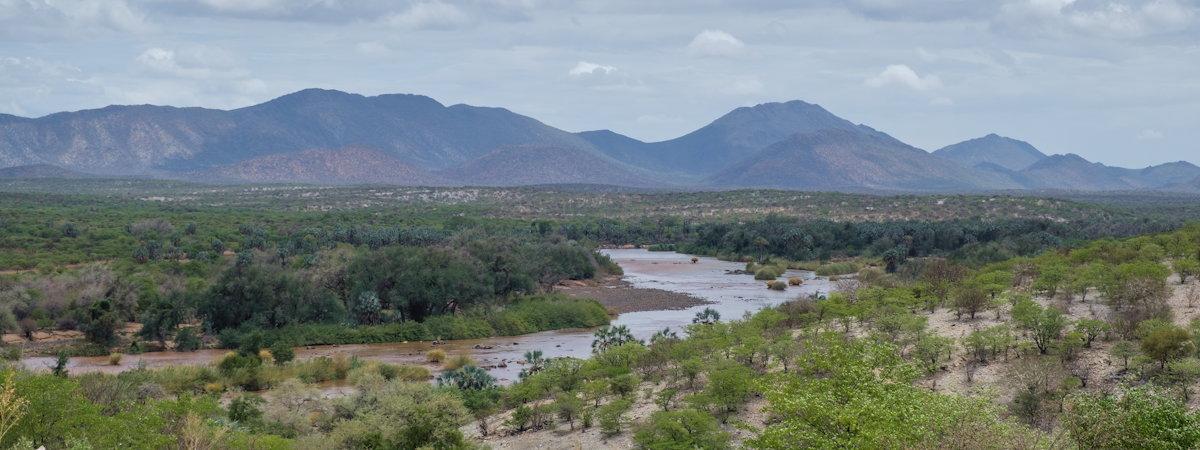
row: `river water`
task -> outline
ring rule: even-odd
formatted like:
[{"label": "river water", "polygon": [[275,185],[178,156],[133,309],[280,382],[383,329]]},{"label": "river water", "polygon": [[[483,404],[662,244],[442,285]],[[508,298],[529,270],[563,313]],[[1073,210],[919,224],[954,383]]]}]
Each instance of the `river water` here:
[{"label": "river water", "polygon": [[[785,291],[771,291],[750,275],[727,273],[743,268],[743,264],[702,257],[695,263],[691,263],[691,256],[672,252],[651,252],[641,249],[612,249],[603,251],[623,268],[625,280],[637,288],[654,288],[688,294],[713,303],[680,310],[660,310],[623,313],[613,321],[613,325],[625,325],[638,339],[647,339],[657,331],[668,328],[680,333],[702,309],[712,308],[720,312],[722,320],[739,319],[746,313],[776,305],[803,295],[829,292],[831,286],[827,279],[819,277],[808,271],[790,271],[782,277],[802,277],[805,281],[802,286],[793,286]],[[570,329],[544,332],[521,336],[451,341],[435,346],[428,342],[416,342],[306,347],[296,349],[297,359],[343,355],[397,364],[424,364],[424,353],[434,348],[444,349],[448,354],[468,354],[503,383],[510,383],[517,378],[525,351],[542,350],[546,358],[566,356],[585,358],[590,355],[594,329]],[[194,352],[152,352],[136,355],[126,355],[119,366],[108,365],[108,357],[73,357],[68,366],[71,372],[118,372],[143,366],[150,368],[178,365],[210,364],[220,359],[227,350],[202,350]],[[45,370],[53,364],[53,357],[31,357],[21,360],[31,370]]]}]

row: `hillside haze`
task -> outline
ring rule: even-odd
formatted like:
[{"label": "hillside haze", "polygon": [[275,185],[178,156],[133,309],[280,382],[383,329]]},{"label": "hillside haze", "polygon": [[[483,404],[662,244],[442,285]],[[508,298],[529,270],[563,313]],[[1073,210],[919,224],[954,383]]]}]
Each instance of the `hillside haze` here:
[{"label": "hillside haze", "polygon": [[571,133],[502,108],[442,104],[426,96],[407,94],[365,96],[332,90],[306,89],[260,104],[232,110],[143,105],[109,107],[30,118],[0,115],[0,167],[15,168],[0,172],[2,178],[54,175],[60,177],[93,175],[155,177],[220,182],[298,182],[324,184],[475,185],[593,184],[684,189],[762,187],[802,190],[881,191],[978,191],[1024,189],[1087,190],[1188,190],[1200,176],[1200,168],[1182,161],[1140,169],[1111,168],[1073,155],[1047,155],[1026,142],[992,134],[927,153],[868,126],[840,118],[819,105],[797,100],[737,108],[685,136],[658,142],[645,142],[608,130]]}]

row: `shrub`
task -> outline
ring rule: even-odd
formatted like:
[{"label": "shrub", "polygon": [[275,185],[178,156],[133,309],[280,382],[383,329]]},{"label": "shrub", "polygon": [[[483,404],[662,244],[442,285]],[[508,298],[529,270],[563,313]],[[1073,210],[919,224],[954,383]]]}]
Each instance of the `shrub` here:
[{"label": "shrub", "polygon": [[295,354],[294,349],[290,342],[283,340],[276,340],[270,347],[269,351],[273,358],[275,363],[279,365],[285,364],[291,361],[295,358]]},{"label": "shrub", "polygon": [[200,348],[201,343],[199,337],[193,328],[190,327],[179,330],[175,337],[175,350],[182,352],[187,352],[194,351]]},{"label": "shrub", "polygon": [[677,411],[661,411],[653,413],[647,421],[636,428],[634,440],[640,448],[653,449],[702,449],[719,450],[731,448],[729,434],[721,430],[715,418],[703,412],[691,408]]},{"label": "shrub", "polygon": [[123,356],[121,353],[111,353],[108,358],[109,365],[116,366],[120,366]]},{"label": "shrub", "polygon": [[828,277],[829,276],[846,275],[855,273],[859,271],[859,265],[853,262],[838,262],[820,265],[815,271],[816,275]]},{"label": "shrub", "polygon": [[786,281],[776,280],[775,281],[771,281],[767,283],[767,287],[772,290],[781,291],[786,290],[788,285]]},{"label": "shrub", "polygon": [[446,361],[444,365],[443,364],[444,369],[453,371],[468,366],[473,366],[475,363],[473,359],[468,355],[463,354],[460,354],[449,357]]},{"label": "shrub", "polygon": [[754,276],[755,280],[763,281],[766,280],[773,280],[779,277],[783,273],[776,268],[772,266],[768,266],[757,270]]},{"label": "shrub", "polygon": [[478,390],[489,389],[495,387],[495,378],[482,369],[473,365],[465,365],[463,367],[445,372],[438,379],[439,386],[446,385],[455,387],[464,390]]},{"label": "shrub", "polygon": [[426,352],[426,361],[435,364],[440,363],[445,360],[447,355],[445,351],[440,349],[433,349]]},{"label": "shrub", "polygon": [[596,415],[598,420],[602,435],[607,438],[620,434],[625,422],[624,415],[632,407],[632,400],[621,398],[599,408]]}]

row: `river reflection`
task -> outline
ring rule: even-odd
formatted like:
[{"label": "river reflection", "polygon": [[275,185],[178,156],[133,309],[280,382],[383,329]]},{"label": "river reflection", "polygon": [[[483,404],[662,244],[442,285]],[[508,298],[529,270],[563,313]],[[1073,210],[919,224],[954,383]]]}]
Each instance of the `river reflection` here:
[{"label": "river reflection", "polygon": [[[766,290],[764,281],[755,281],[751,275],[726,273],[743,268],[742,264],[703,257],[693,264],[690,256],[672,252],[651,252],[640,249],[614,249],[602,251],[623,268],[625,280],[638,288],[653,288],[689,294],[713,303],[687,309],[632,312],[620,315],[612,324],[627,326],[637,339],[645,339],[666,327],[680,333],[703,308],[713,308],[719,312],[723,320],[738,319],[746,313],[782,303],[802,295],[829,292],[830,283],[808,271],[789,271],[784,277],[802,277],[805,281],[802,286],[794,286],[785,291]],[[546,358],[567,356],[585,358],[591,354],[592,329],[574,329],[545,332],[512,337],[452,341],[436,346],[451,354],[469,354],[503,383],[510,383],[517,378],[525,351],[542,350]],[[142,366],[150,368],[178,365],[211,364],[225,354],[226,350],[203,350],[195,352],[154,352],[137,355],[126,355],[120,366],[109,366],[107,357],[73,357],[68,367],[71,372],[117,372]],[[323,346],[296,349],[297,359],[343,355],[398,364],[424,364],[424,353],[436,347],[427,341],[402,343]],[[53,364],[53,357],[34,357],[22,359],[28,369],[44,370]]]}]

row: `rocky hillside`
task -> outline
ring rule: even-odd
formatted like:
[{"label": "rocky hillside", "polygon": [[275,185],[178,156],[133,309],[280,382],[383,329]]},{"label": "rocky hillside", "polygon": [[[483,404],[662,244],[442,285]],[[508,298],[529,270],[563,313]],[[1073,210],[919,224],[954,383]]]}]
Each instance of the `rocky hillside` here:
[{"label": "rocky hillside", "polygon": [[992,134],[983,137],[969,140],[941,148],[933,153],[938,156],[951,160],[968,167],[975,167],[981,164],[992,164],[1013,171],[1020,171],[1045,158],[1046,155],[1026,142]]},{"label": "rocky hillside", "polygon": [[227,182],[385,183],[407,185],[504,185],[591,183],[638,187],[710,188],[769,187],[812,190],[978,191],[1020,189],[1110,190],[1177,189],[1200,176],[1200,168],[1183,161],[1142,169],[1120,169],[1093,163],[1075,155],[1046,156],[1028,143],[993,134],[946,147],[931,155],[870,127],[850,122],[815,104],[793,101],[738,108],[689,134],[661,142],[644,142],[607,130],[570,133],[501,108],[442,104],[426,96],[403,94],[365,96],[330,90],[308,89],[253,106],[231,110],[158,106],[116,106],[30,118],[0,115],[0,167],[35,166],[46,172],[190,179]]},{"label": "rocky hillside", "polygon": [[903,143],[885,135],[840,129],[827,129],[811,133],[798,134],[770,146],[750,158],[733,165],[708,179],[708,183],[718,186],[744,186],[810,190],[830,190],[835,191],[861,189],[907,191],[959,191],[979,189],[1006,189],[1018,187],[999,177],[965,168]]}]

